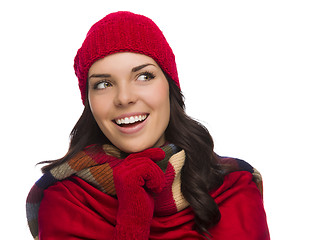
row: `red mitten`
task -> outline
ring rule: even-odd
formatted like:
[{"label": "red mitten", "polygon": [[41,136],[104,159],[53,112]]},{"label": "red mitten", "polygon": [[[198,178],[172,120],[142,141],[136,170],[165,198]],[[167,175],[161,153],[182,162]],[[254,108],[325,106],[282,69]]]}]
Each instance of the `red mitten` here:
[{"label": "red mitten", "polygon": [[162,160],[164,158],[165,154],[163,150],[157,148],[153,148],[142,152],[129,155],[119,166],[115,167],[113,171],[114,183],[119,204],[117,218],[117,223],[114,234],[114,239],[126,240],[129,239],[138,239],[140,240],[149,238],[149,232],[154,210],[154,199],[151,193],[157,193],[161,191],[165,184],[165,180],[163,172],[154,161]]}]

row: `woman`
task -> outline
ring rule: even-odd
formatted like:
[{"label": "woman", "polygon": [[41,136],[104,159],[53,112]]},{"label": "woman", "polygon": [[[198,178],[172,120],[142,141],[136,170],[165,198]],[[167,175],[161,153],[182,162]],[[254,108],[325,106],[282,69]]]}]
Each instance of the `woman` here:
[{"label": "woman", "polygon": [[76,56],[74,65],[84,106],[84,111],[71,133],[70,147],[66,155],[42,168],[44,175],[33,187],[27,198],[27,216],[30,229],[34,238],[39,239],[245,239],[270,239],[262,199],[262,184],[260,175],[246,162],[236,159],[220,157],[213,152],[213,141],[206,128],[186,115],[178,78],[174,55],[160,29],[148,18],[128,12],[116,12],[108,15],[92,26]]}]

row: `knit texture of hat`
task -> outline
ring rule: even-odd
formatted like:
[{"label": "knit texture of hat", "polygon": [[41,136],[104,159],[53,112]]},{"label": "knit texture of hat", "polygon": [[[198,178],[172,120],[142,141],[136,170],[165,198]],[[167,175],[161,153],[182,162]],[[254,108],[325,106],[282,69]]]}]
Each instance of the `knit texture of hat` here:
[{"label": "knit texture of hat", "polygon": [[153,21],[147,17],[129,12],[122,12],[110,13],[92,26],[85,39],[75,58],[74,65],[75,73],[78,78],[82,101],[85,103],[87,87],[88,71],[92,64],[99,59],[103,58],[108,55],[119,52],[131,52],[143,54],[153,58],[165,73],[180,87],[175,59],[173,52],[161,31]]}]

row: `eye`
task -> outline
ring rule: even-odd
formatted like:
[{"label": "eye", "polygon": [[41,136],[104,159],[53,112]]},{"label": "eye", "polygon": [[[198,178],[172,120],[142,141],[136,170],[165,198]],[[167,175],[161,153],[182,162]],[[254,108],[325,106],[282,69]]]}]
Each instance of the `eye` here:
[{"label": "eye", "polygon": [[94,86],[94,89],[100,90],[104,89],[108,87],[111,87],[112,85],[110,82],[106,81],[99,81],[101,82],[97,82]]},{"label": "eye", "polygon": [[153,73],[149,72],[145,72],[140,74],[139,74],[137,78],[137,80],[142,81],[148,81],[156,77],[155,76]]}]

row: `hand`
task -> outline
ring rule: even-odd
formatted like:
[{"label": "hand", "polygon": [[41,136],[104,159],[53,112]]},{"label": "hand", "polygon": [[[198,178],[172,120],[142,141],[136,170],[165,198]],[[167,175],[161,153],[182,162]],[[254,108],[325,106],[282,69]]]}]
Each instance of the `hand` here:
[{"label": "hand", "polygon": [[151,222],[153,217],[154,207],[154,199],[152,195],[154,193],[159,193],[163,188],[165,184],[165,178],[163,172],[154,161],[162,160],[164,158],[165,154],[163,150],[156,148],[152,148],[139,153],[131,154],[118,166],[114,168],[113,174],[114,178],[114,183],[119,204],[117,218],[117,224],[114,239],[148,239]]}]

